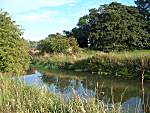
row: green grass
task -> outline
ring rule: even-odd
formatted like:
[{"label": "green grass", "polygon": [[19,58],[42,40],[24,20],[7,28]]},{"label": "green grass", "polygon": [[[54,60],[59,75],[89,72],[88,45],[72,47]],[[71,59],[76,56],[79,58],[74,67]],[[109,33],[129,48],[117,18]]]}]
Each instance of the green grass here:
[{"label": "green grass", "polygon": [[33,67],[34,66],[39,68],[43,70],[45,69],[54,70],[64,69],[64,66],[67,64],[73,64],[77,61],[84,59],[86,59],[93,56],[98,52],[94,51],[91,51],[83,49],[83,51],[82,49],[79,53],[73,54],[69,54],[57,53],[53,53],[49,55],[47,56],[49,57],[45,57],[41,55],[37,56],[36,56],[33,58],[31,67]]},{"label": "green grass", "polygon": [[88,50],[84,49],[81,49],[79,53],[71,54],[56,53],[49,54],[47,57],[42,57],[44,56],[40,55],[37,57],[34,58],[38,58],[42,60],[43,58],[43,60],[47,60],[55,62],[74,62],[78,60],[85,59],[93,56],[98,53],[101,53],[97,51]]},{"label": "green grass", "polygon": [[64,102],[63,98],[55,96],[47,91],[45,87],[41,90],[38,88],[31,86],[25,86],[23,83],[15,81],[9,78],[3,77],[6,75],[0,75],[0,82],[1,80],[0,89],[0,113],[121,113],[121,105],[119,102],[115,108],[113,104],[111,107],[113,109],[109,109],[107,104],[105,104],[101,101],[94,98],[88,99],[89,100],[83,99],[85,100],[79,99],[81,98],[74,94],[73,98],[69,101],[68,102]]},{"label": "green grass", "polygon": [[144,74],[145,78],[149,79],[150,77],[150,50],[140,50],[130,51],[118,52],[114,52],[106,53],[98,51],[83,49],[82,49],[80,53],[76,54],[69,55],[67,54],[52,54],[45,58],[46,57],[41,56],[35,57],[33,61],[33,64],[42,69],[57,70],[63,69],[68,70],[85,72],[86,71],[90,73],[95,73],[101,75],[117,76],[130,77],[134,77],[139,78],[139,75],[140,77],[142,72],[144,69]]},{"label": "green grass", "polygon": [[149,52],[142,51],[140,52],[131,52],[113,53],[99,53],[92,57],[89,57],[89,58],[77,61],[72,65],[71,69],[76,70],[74,69],[79,69],[82,71],[86,71],[91,73],[95,73],[101,75],[117,76],[128,77],[133,77],[140,78],[143,72],[146,79],[150,78],[150,56]]},{"label": "green grass", "polygon": [[130,56],[134,57],[134,56],[136,57],[137,56],[150,55],[150,50],[139,50],[131,51],[117,52],[103,53],[105,52],[90,50],[86,49],[82,49],[81,52],[74,54],[69,54],[57,53],[53,53],[49,55],[50,56],[44,58],[43,56],[39,56],[34,58],[38,58],[42,60],[43,58],[43,60],[47,60],[55,62],[74,62],[79,60],[86,59],[93,56],[98,55],[106,55],[115,56],[126,57]]}]

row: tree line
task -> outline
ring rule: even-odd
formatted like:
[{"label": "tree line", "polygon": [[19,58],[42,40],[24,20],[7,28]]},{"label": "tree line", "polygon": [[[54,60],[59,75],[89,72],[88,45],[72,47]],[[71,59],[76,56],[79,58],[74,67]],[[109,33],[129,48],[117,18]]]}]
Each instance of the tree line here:
[{"label": "tree line", "polygon": [[146,49],[150,49],[150,1],[148,0],[139,0],[135,1],[135,2],[137,6],[138,7],[122,5],[121,3],[113,2],[107,5],[101,5],[98,9],[94,8],[89,10],[89,14],[86,15],[80,18],[78,23],[77,26],[70,31],[64,31],[64,32],[68,37],[72,36],[76,38],[80,47],[86,47],[84,48],[90,47],[88,48],[97,50],[106,51],[118,51],[125,50]]},{"label": "tree line", "polygon": [[[58,37],[67,38],[74,37],[81,48],[86,48],[108,52],[113,51],[122,51],[146,49],[150,49],[150,1],[148,0],[136,0],[135,2],[136,6],[129,6],[121,4],[122,3],[112,2],[112,3],[99,6],[99,8],[94,8],[89,10],[89,14],[85,15],[78,20],[77,26],[70,31],[65,31],[64,29],[64,35],[58,34],[50,34],[45,40],[41,40],[38,45],[39,49],[46,48],[47,52],[52,52],[51,49],[52,47],[48,42],[50,38],[55,38],[59,40]],[[62,48],[63,48],[68,45],[65,44],[61,44]],[[59,46],[56,42],[53,46]],[[46,45],[41,45],[44,41]]]}]

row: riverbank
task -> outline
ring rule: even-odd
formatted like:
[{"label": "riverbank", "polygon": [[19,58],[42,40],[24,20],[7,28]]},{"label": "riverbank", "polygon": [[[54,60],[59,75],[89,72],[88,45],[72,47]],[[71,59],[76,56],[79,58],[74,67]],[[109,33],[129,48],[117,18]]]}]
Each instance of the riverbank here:
[{"label": "riverbank", "polygon": [[1,82],[0,87],[1,87],[0,98],[0,112],[5,113],[18,113],[16,112],[23,113],[50,113],[48,112],[57,113],[109,113],[107,112],[112,113],[116,112],[117,113],[121,113],[123,109],[122,108],[121,103],[113,104],[104,104],[103,101],[99,100],[97,100],[94,98],[86,100],[87,99],[81,99],[76,95],[73,96],[72,99],[67,102],[64,102],[63,98],[57,96],[50,93],[45,89],[39,90],[39,88],[32,86],[26,86],[22,83],[5,77],[1,75],[0,78]]},{"label": "riverbank", "polygon": [[45,58],[41,56],[35,57],[32,62],[35,67],[40,67],[44,69],[55,70],[61,70],[59,69],[68,70],[82,72],[86,72],[99,75],[108,76],[112,76],[117,77],[115,76],[122,77],[135,78],[140,79],[143,74],[145,78],[146,79],[150,79],[150,51],[146,51],[142,50],[141,51],[123,52],[115,52],[107,53],[96,51],[85,50],[81,52],[81,53],[73,55],[59,54],[53,54],[46,58]]}]

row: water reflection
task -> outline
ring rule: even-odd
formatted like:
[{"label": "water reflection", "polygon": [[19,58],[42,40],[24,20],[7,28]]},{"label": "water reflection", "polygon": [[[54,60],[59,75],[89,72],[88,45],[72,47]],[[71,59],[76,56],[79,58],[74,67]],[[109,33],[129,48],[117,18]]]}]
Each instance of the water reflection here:
[{"label": "water reflection", "polygon": [[[19,78],[19,79],[24,81],[26,84],[31,85],[35,85],[39,87],[43,87],[47,88],[49,92],[59,95],[66,100],[70,99],[71,98],[75,95],[81,98],[81,99],[88,98],[96,97],[101,100],[103,100],[106,104],[106,102],[111,105],[112,101],[112,93],[113,93],[114,96],[113,100],[116,104],[116,107],[118,102],[122,101],[122,106],[123,110],[129,109],[129,113],[132,113],[136,111],[138,113],[142,113],[144,112],[143,107],[144,103],[146,103],[148,99],[146,98],[143,102],[142,99],[143,93],[141,89],[141,85],[139,82],[139,81],[134,80],[130,80],[112,79],[108,78],[108,79],[95,76],[92,75],[92,77],[88,76],[83,76],[79,77],[75,76],[70,76],[59,74],[51,73],[50,72],[48,76],[43,76],[41,73],[37,72],[35,74],[27,75]],[[149,87],[150,89],[150,85],[149,83],[145,83],[144,90],[144,97],[149,97],[150,96],[150,92]],[[111,93],[112,89],[113,87],[113,92],[112,91]]]}]

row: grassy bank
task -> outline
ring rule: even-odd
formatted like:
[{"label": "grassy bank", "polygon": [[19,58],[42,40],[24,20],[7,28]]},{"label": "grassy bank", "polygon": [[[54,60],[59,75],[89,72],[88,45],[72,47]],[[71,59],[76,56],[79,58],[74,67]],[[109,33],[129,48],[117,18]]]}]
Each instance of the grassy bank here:
[{"label": "grassy bank", "polygon": [[81,52],[80,53],[72,54],[68,54],[58,53],[60,54],[56,53],[57,54],[53,53],[49,55],[47,56],[49,57],[43,57],[42,55],[36,56],[33,57],[32,64],[34,65],[31,65],[31,67],[34,66],[39,68],[43,70],[45,69],[54,70],[58,70],[68,68],[64,66],[75,64],[74,63],[77,61],[84,59],[86,59],[93,56],[99,52],[93,51],[81,50]]},{"label": "grassy bank", "polygon": [[86,71],[91,73],[95,73],[101,75],[117,76],[128,77],[141,77],[142,73],[146,78],[150,77],[150,55],[147,54],[135,55],[134,54],[132,55],[126,53],[118,54],[110,53],[108,54],[104,53],[102,54],[98,54],[90,58],[84,59],[85,60],[80,60],[74,63],[70,69],[77,70],[77,69],[82,71]]},{"label": "grassy bank", "polygon": [[94,98],[87,100],[81,100],[78,96],[74,94],[74,98],[71,100],[67,102],[64,102],[62,98],[55,96],[49,93],[48,92],[46,89],[39,90],[38,88],[32,86],[26,86],[23,84],[19,82],[13,81],[15,80],[10,80],[10,78],[7,78],[0,76],[0,82],[1,80],[0,89],[0,113],[121,113],[122,108],[120,103],[117,103],[117,104],[109,106],[103,103],[102,101],[94,99]]},{"label": "grassy bank", "polygon": [[35,65],[38,67],[45,68],[51,70],[55,70],[64,69],[68,70],[85,72],[94,73],[100,75],[118,76],[127,77],[133,77],[140,78],[143,73],[145,77],[145,78],[149,79],[150,77],[150,51],[142,51],[122,52],[115,52],[107,53],[95,51],[83,50],[81,53],[73,55],[59,54],[53,54],[46,58],[43,58],[42,56],[34,58],[33,63]]}]

